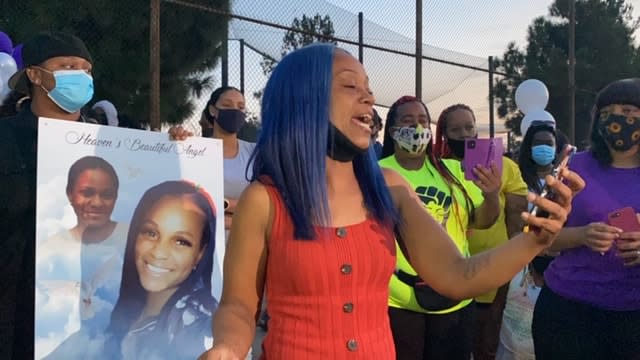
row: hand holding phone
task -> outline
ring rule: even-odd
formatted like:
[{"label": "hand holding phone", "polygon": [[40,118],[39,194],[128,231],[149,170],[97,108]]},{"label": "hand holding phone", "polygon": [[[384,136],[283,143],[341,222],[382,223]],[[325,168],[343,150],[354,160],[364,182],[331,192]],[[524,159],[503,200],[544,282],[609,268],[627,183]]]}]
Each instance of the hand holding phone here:
[{"label": "hand holding phone", "polygon": [[[558,160],[550,175],[557,180],[562,181],[562,170],[568,167],[569,159],[577,152],[577,148],[569,144],[568,143],[562,151]],[[533,216],[542,217],[549,217],[549,213],[546,211],[541,209],[535,204],[529,213]],[[549,186],[545,184],[543,190],[539,196],[543,197],[550,200],[553,200],[554,194],[552,190]],[[526,226],[525,228],[525,232],[531,230],[537,232],[540,230],[537,228]]]},{"label": "hand holding phone", "polygon": [[[569,162],[571,157],[577,152],[577,148],[571,145],[567,144],[561,153],[555,166],[552,171],[550,175],[556,179],[562,182],[562,178],[561,174],[563,169],[568,167]],[[538,194],[542,197],[552,200],[554,195],[549,186],[545,185],[541,194]],[[548,217],[549,214],[547,212],[540,209],[536,206],[534,206],[530,213],[535,216],[542,217]]]},{"label": "hand holding phone", "polygon": [[479,165],[490,169],[492,162],[497,168],[499,174],[502,174],[502,157],[504,152],[504,148],[502,138],[488,138],[484,139],[480,138],[473,138],[471,139],[465,139],[465,151],[462,163],[466,180],[478,180],[477,176],[473,171],[475,167]]},{"label": "hand holding phone", "polygon": [[614,211],[608,214],[608,221],[609,225],[616,227],[620,229],[624,232],[640,232],[640,223],[637,218],[635,210],[631,207],[626,207],[621,209]]},{"label": "hand holding phone", "polygon": [[640,249],[638,245],[640,229],[640,224],[634,208],[630,207],[626,207],[612,212],[608,214],[608,219],[609,225],[616,227],[623,231],[619,238],[615,241],[615,244],[618,249],[618,256],[622,258],[625,266],[633,266],[640,263]]},{"label": "hand holding phone", "polygon": [[619,237],[621,232],[619,229],[604,222],[593,222],[585,226],[581,227],[582,232],[580,233],[581,244],[602,255],[609,251]]}]

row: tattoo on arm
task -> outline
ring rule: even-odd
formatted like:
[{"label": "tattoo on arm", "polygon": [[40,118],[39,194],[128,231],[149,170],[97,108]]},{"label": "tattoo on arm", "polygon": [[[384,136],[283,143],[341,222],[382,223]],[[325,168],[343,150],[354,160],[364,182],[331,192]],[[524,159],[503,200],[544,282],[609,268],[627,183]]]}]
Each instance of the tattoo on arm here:
[{"label": "tattoo on arm", "polygon": [[469,258],[465,260],[463,275],[465,280],[469,280],[473,279],[476,275],[484,269],[487,268],[490,263],[490,259],[491,257],[489,253],[485,253],[478,256],[474,256]]}]

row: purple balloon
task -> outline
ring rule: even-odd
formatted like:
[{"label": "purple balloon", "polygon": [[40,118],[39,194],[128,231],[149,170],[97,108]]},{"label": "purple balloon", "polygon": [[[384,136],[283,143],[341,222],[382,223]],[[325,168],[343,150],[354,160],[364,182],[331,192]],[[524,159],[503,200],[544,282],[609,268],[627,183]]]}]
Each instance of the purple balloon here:
[{"label": "purple balloon", "polygon": [[12,54],[13,57],[16,62],[18,70],[20,70],[24,67],[23,65],[22,52],[23,44],[19,44],[13,49]]},{"label": "purple balloon", "polygon": [[13,50],[13,44],[11,38],[5,33],[0,31],[0,52],[11,54]]}]

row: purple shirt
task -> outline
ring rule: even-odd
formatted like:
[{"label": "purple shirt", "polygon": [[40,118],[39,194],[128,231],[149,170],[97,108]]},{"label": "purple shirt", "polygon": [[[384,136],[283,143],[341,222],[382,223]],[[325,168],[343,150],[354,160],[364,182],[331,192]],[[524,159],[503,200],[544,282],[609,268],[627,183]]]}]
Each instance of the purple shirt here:
[{"label": "purple shirt", "polygon": [[[617,250],[615,246],[603,255],[584,246],[565,250],[551,264],[545,272],[545,282],[548,287],[558,294],[568,299],[593,305],[606,310],[626,311],[640,310],[640,266],[625,268],[621,259],[615,255]],[[588,151],[574,155],[569,167],[586,181],[586,188],[574,198],[571,213],[566,224],[567,227],[579,227],[594,222],[607,222],[607,213],[629,206],[640,212],[640,168],[624,169],[600,166],[596,159]]]}]

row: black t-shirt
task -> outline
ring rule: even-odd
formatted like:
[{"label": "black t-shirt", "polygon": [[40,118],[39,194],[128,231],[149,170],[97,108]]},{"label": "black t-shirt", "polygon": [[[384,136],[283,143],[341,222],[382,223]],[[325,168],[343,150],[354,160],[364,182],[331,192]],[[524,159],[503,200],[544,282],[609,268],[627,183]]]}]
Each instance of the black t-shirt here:
[{"label": "black t-shirt", "polygon": [[0,119],[0,336],[0,359],[34,359],[35,257],[36,183],[37,158],[38,120],[31,110],[30,103],[25,102],[20,113],[12,117]]},{"label": "black t-shirt", "polygon": [[2,267],[0,278],[2,289],[0,295],[0,358],[19,359],[33,358],[34,327],[34,309],[35,227],[37,141],[37,117],[32,113],[29,105],[25,104],[22,111],[16,116],[0,119],[0,245],[0,263]]}]

